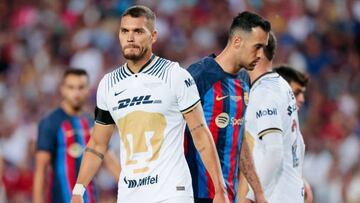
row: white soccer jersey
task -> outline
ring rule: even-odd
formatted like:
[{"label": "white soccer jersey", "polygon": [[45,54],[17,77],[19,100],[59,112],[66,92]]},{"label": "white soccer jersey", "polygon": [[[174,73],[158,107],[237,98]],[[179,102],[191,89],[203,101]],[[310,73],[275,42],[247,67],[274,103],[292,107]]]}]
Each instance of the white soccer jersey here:
[{"label": "white soccer jersey", "polygon": [[190,172],[184,156],[184,149],[183,145],[185,124],[183,113],[192,109],[199,101],[199,95],[195,84],[190,74],[177,63],[153,55],[149,62],[136,74],[132,73],[126,64],[103,77],[99,85],[97,95],[97,108],[109,112],[118,129],[121,140],[120,155],[122,169],[118,185],[118,202],[136,203],[143,202],[157,202],[177,197],[186,196],[193,197]]},{"label": "white soccer jersey", "polygon": [[[259,166],[266,152],[262,138],[267,133],[274,131],[282,132],[283,138],[283,150],[284,155],[282,165],[280,171],[269,185],[264,188],[265,195],[269,203],[304,203],[303,191],[302,168],[303,164],[305,147],[299,126],[298,117],[295,98],[291,89],[287,82],[276,73],[271,72],[263,75],[255,81],[250,90],[250,95],[246,115],[246,129],[255,140],[253,153],[255,166]],[[256,168],[259,175],[261,172],[261,168]]]}]

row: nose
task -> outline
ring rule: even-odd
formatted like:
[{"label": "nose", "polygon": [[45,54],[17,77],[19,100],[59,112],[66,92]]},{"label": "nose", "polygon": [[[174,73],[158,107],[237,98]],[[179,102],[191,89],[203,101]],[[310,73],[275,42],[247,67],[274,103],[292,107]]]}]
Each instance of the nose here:
[{"label": "nose", "polygon": [[133,32],[129,32],[129,33],[127,37],[127,41],[129,42],[133,42],[134,40],[134,33]]}]

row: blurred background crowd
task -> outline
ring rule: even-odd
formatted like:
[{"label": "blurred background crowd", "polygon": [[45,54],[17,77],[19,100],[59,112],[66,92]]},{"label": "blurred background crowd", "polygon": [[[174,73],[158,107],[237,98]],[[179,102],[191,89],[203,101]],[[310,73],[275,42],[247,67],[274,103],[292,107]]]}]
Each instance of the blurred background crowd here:
[{"label": "blurred background crowd", "polygon": [[[119,16],[128,7],[136,3],[147,5],[156,12],[159,38],[155,46],[155,54],[178,62],[184,67],[204,56],[218,52],[224,47],[232,17],[241,11],[248,10],[256,12],[269,20],[278,39],[278,46],[275,64],[289,63],[296,69],[308,74],[311,80],[307,90],[306,104],[300,113],[302,131],[307,148],[305,160],[304,175],[313,188],[316,203],[360,203],[360,111],[360,0],[175,0],[9,0],[0,0],[0,154],[3,160],[0,165],[0,196],[5,194],[9,202],[31,202],[32,179],[34,164],[34,152],[37,135],[37,126],[39,119],[59,104],[58,84],[63,71],[70,66],[84,68],[90,73],[92,92],[87,108],[88,112],[93,113],[97,83],[103,74],[115,68],[124,62],[119,46],[118,37]],[[96,178],[102,202],[114,202],[117,185],[106,172],[102,171]]]}]

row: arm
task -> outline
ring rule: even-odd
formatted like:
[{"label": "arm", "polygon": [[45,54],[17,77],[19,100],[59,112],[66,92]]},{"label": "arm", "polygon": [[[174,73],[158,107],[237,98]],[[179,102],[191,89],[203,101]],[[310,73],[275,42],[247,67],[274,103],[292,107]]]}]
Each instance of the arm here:
[{"label": "arm", "polygon": [[[82,161],[78,175],[77,184],[82,184],[85,188],[90,182],[95,175],[99,168],[102,162],[104,155],[107,151],[107,147],[114,129],[114,125],[104,125],[97,123],[95,123],[93,134],[90,139],[88,143],[82,159]],[[78,195],[72,195],[72,203],[78,202],[82,202],[82,196]]]},{"label": "arm", "polygon": [[303,178],[304,184],[305,200],[306,203],[312,203],[313,201],[313,195],[311,187],[309,183],[304,179]]},{"label": "arm", "polygon": [[251,152],[245,136],[243,136],[243,138],[240,156],[239,164],[239,168],[242,173],[245,177],[248,183],[249,183],[255,194],[255,198],[256,202],[266,202],[263,190],[259,178],[257,174],[254,166],[252,154]]},{"label": "arm", "polygon": [[[271,187],[275,186],[270,184],[271,182],[272,184],[274,178],[278,172],[280,170],[283,159],[283,142],[282,137],[283,135],[281,131],[273,131],[266,134],[262,135],[262,139],[261,141],[265,147],[265,152],[263,157],[259,165],[259,169],[260,169],[258,174],[260,178],[262,184],[267,191],[273,190],[269,187]],[[250,192],[247,197],[248,199],[255,200],[253,191],[251,189]]]},{"label": "arm", "polygon": [[222,203],[229,202],[227,195],[226,187],[222,173],[220,163],[214,142],[210,131],[207,126],[205,121],[201,104],[197,104],[194,109],[189,112],[184,114],[184,117],[187,123],[191,133],[195,146],[199,153],[204,164],[210,175],[214,185],[215,191],[215,196],[213,202],[220,202]]},{"label": "arm", "polygon": [[35,157],[35,168],[33,186],[33,202],[36,203],[43,203],[44,201],[43,196],[44,198],[44,191],[45,185],[44,187],[45,178],[47,175],[47,168],[50,164],[51,160],[51,156],[50,152],[44,151],[37,151]]},{"label": "arm", "polygon": [[108,151],[105,155],[104,160],[104,162],[105,168],[112,174],[116,181],[120,180],[119,179],[119,177],[121,170],[121,166],[118,159],[117,158],[113,151],[109,150]]}]

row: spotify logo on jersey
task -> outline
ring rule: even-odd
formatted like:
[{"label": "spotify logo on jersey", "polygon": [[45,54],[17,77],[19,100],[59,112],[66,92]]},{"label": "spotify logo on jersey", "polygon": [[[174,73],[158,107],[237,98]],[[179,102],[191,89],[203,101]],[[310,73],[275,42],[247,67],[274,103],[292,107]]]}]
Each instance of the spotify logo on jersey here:
[{"label": "spotify logo on jersey", "polygon": [[221,113],[216,117],[215,121],[216,125],[220,128],[225,128],[229,123],[229,115],[227,113],[223,112]]}]

